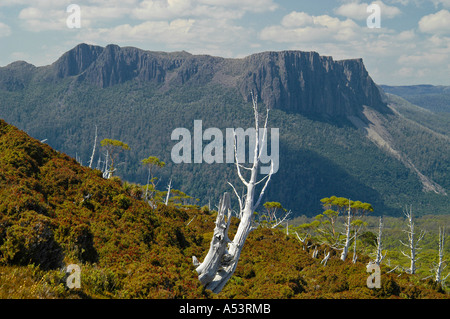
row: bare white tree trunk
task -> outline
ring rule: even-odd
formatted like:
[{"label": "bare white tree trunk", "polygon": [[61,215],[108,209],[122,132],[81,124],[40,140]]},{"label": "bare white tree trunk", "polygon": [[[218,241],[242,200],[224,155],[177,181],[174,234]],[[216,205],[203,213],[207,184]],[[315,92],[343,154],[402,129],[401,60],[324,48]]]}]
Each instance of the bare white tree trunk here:
[{"label": "bare white tree trunk", "polygon": [[321,261],[321,265],[322,263],[325,267],[330,256],[330,252],[329,251],[326,255],[326,251],[324,251],[325,256],[323,260]]},{"label": "bare white tree trunk", "polygon": [[274,219],[275,223],[270,227],[273,229],[277,227],[283,222],[287,219],[287,217],[293,212],[290,210],[286,212],[285,212],[284,216],[283,216],[278,219],[275,215]]},{"label": "bare white tree trunk", "polygon": [[312,258],[317,258],[318,254],[318,250],[316,245],[312,254]]},{"label": "bare white tree trunk", "polygon": [[171,191],[171,183],[172,179],[170,179],[168,186],[167,190],[168,189],[166,196],[165,203],[166,207],[167,206],[169,202],[170,193]]},{"label": "bare white tree trunk", "polygon": [[113,171],[109,170],[108,163],[109,157],[109,153],[107,149],[106,153],[105,158],[106,156],[105,163],[103,173],[103,177],[107,179],[111,178],[112,174],[112,172]]},{"label": "bare white tree trunk", "polygon": [[406,271],[411,274],[415,274],[417,268],[416,263],[419,258],[417,256],[418,250],[421,248],[418,248],[418,244],[423,238],[425,233],[422,231],[416,239],[416,235],[414,227],[415,227],[413,220],[412,208],[410,207],[409,212],[407,208],[405,210],[405,215],[408,220],[408,230],[404,230],[408,235],[408,243],[406,244],[400,241],[403,245],[409,248],[409,254],[404,253],[406,252],[401,251],[403,255],[410,259],[410,268]]},{"label": "bare white tree trunk", "polygon": [[96,149],[97,139],[97,127],[96,125],[95,135],[94,144],[92,153],[89,163],[89,168],[93,167],[92,166],[92,162],[93,164]]},{"label": "bare white tree trunk", "polygon": [[439,230],[439,259],[438,263],[435,268],[436,275],[435,277],[435,281],[440,283],[441,282],[445,281],[446,279],[450,274],[450,273],[442,279],[442,272],[446,267],[445,263],[447,262],[443,259],[444,255],[445,234],[446,233],[444,229],[440,227]]},{"label": "bare white tree trunk", "polygon": [[353,256],[352,261],[354,263],[356,263],[357,259],[357,249],[356,251],[357,245],[357,236],[355,231],[354,240]]},{"label": "bare white tree trunk", "polygon": [[379,221],[379,230],[377,238],[377,244],[376,257],[374,263],[378,265],[380,265],[385,256],[382,255],[382,235],[383,221],[382,216],[380,216]]},{"label": "bare white tree trunk", "polygon": [[220,201],[218,213],[215,224],[216,224],[210,244],[210,248],[203,262],[199,264],[196,257],[193,257],[194,265],[199,266],[195,269],[199,275],[198,278],[203,285],[214,292],[220,292],[227,280],[228,274],[225,269],[229,264],[231,255],[227,251],[227,245],[231,242],[228,236],[228,230],[231,219],[231,210],[230,197],[228,193],[225,193],[222,200]]},{"label": "bare white tree trunk", "polygon": [[[208,289],[216,293],[220,292],[233,274],[237,266],[240,255],[247,237],[253,229],[253,224],[254,212],[259,205],[273,173],[273,161],[270,172],[262,179],[258,181],[257,178],[262,151],[266,140],[269,109],[267,109],[262,139],[260,142],[259,133],[259,114],[256,100],[252,93],[252,98],[255,121],[255,141],[253,165],[249,168],[245,167],[238,162],[238,158],[235,135],[235,162],[238,175],[241,181],[246,187],[245,203],[241,198],[233,185],[229,183],[238,199],[240,211],[239,213],[240,221],[237,231],[232,241],[230,241],[227,234],[231,215],[229,194],[225,193],[220,205],[213,238],[212,238],[209,251],[203,262],[196,269],[201,283]],[[241,167],[250,171],[250,180],[245,180],[241,173]],[[265,183],[258,197],[256,197],[256,186],[265,180]],[[193,263],[198,263],[196,257]],[[225,222],[225,214],[227,214],[227,219]]]},{"label": "bare white tree trunk", "polygon": [[346,226],[345,239],[344,247],[343,248],[340,259],[344,262],[346,258],[349,250],[351,239],[351,217],[352,219],[351,212],[350,201],[349,199],[349,204],[347,221],[345,225]]}]

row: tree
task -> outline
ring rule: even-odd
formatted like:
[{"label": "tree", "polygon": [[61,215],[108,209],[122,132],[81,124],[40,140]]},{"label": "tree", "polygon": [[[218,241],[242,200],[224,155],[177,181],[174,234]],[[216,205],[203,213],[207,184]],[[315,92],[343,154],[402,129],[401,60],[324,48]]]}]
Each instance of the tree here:
[{"label": "tree", "polygon": [[[101,142],[101,146],[105,148],[107,152],[106,157],[105,171],[104,174],[106,178],[111,178],[116,170],[114,165],[116,160],[117,160],[118,155],[124,150],[128,150],[130,149],[128,145],[118,140],[108,139],[103,139]],[[110,159],[111,163],[109,167],[108,166],[108,161]]]},{"label": "tree", "polygon": [[89,162],[89,168],[93,167],[92,166],[92,162],[93,164],[96,149],[97,141],[97,127],[96,125],[95,136],[93,148],[92,154],[90,159]]},{"label": "tree", "polygon": [[418,244],[423,238],[425,234],[422,230],[416,239],[415,225],[413,221],[412,207],[410,205],[409,212],[407,206],[404,213],[408,221],[408,229],[403,231],[408,234],[408,243],[404,243],[400,240],[403,245],[409,248],[409,254],[404,253],[406,252],[401,251],[404,256],[410,260],[410,268],[406,271],[411,274],[415,274],[417,268],[416,263],[418,259],[417,254],[419,249]]},{"label": "tree", "polygon": [[347,221],[345,224],[346,229],[345,234],[345,242],[342,251],[341,256],[341,260],[345,261],[348,253],[351,241],[352,239],[354,242],[354,247],[353,262],[357,261],[356,260],[356,242],[358,234],[362,227],[366,225],[362,220],[358,219],[354,220],[355,216],[363,217],[365,213],[373,211],[373,207],[368,203],[363,203],[359,201],[351,201],[350,199],[341,199],[337,202],[342,205],[343,201],[347,200],[348,204],[348,212]]},{"label": "tree", "polygon": [[[255,97],[251,93],[255,123],[255,139],[253,152],[253,163],[251,167],[245,167],[239,163],[236,144],[236,132],[234,132],[234,148],[236,169],[239,178],[246,188],[245,196],[240,197],[235,188],[231,183],[227,182],[233,189],[239,203],[239,215],[240,221],[235,235],[232,241],[228,238],[227,232],[229,228],[231,215],[230,200],[229,194],[225,193],[220,203],[213,237],[210,244],[210,248],[207,255],[201,265],[198,261],[197,258],[193,257],[194,264],[198,266],[196,269],[200,282],[208,289],[216,293],[220,292],[233,274],[237,266],[240,255],[246,239],[249,234],[254,228],[253,224],[254,214],[262,199],[274,171],[274,165],[272,159],[270,171],[265,177],[258,181],[257,176],[261,161],[261,156],[266,142],[267,128],[269,113],[268,107],[266,113],[262,139],[260,141],[259,118],[260,115]],[[241,172],[241,168],[251,171],[249,181],[245,180]],[[256,186],[265,181],[258,198],[256,194]]]},{"label": "tree", "polygon": [[[320,221],[319,220],[315,220],[310,223],[305,223],[298,226],[294,228],[294,232],[296,233],[297,237],[302,243],[306,243],[306,239],[311,237],[312,233],[312,232],[316,231],[319,225],[320,225]],[[298,231],[300,231],[304,234],[303,240],[298,233]]]},{"label": "tree", "polygon": [[336,228],[336,222],[340,212],[328,209],[323,212],[323,213],[316,216],[315,220],[319,222],[321,227],[317,228],[317,232],[322,236],[322,242],[334,247],[338,245],[340,239],[340,235]]},{"label": "tree", "polygon": [[380,265],[383,259],[385,258],[386,254],[384,256],[382,253],[382,234],[383,224],[383,220],[382,216],[380,216],[379,221],[379,229],[377,239],[377,244],[375,256],[376,256],[375,259],[374,263],[378,265]]},{"label": "tree", "polygon": [[439,230],[439,259],[437,265],[436,264],[434,268],[435,276],[435,281],[439,283],[443,283],[450,274],[447,274],[444,278],[442,272],[447,266],[445,265],[446,261],[445,259],[444,261],[444,255],[445,235],[445,229],[440,227]]},{"label": "tree", "polygon": [[[341,260],[345,260],[348,254],[352,242],[353,240],[354,248],[353,260],[355,263],[356,257],[356,241],[359,231],[367,224],[359,219],[354,219],[356,216],[363,217],[365,213],[373,211],[373,207],[368,203],[363,203],[359,201],[352,201],[348,198],[332,196],[321,199],[322,205],[325,210],[323,213],[316,216],[316,220],[320,221],[322,227],[317,230],[321,235],[325,243],[336,249],[342,249]],[[344,222],[345,230],[343,234],[339,233],[337,229],[337,221],[340,214],[345,212],[347,210],[347,216],[345,224]]]},{"label": "tree", "polygon": [[[271,228],[275,228],[281,224],[292,212],[284,208],[281,203],[277,202],[266,202],[263,206],[265,207],[267,214],[262,216],[261,219],[266,219],[266,220],[269,224]],[[281,215],[279,214],[281,211]]]},{"label": "tree", "polygon": [[146,187],[146,191],[144,197],[145,201],[151,200],[152,196],[151,195],[149,200],[148,196],[149,185],[151,182],[152,186],[152,194],[156,189],[155,181],[157,178],[153,176],[153,170],[157,168],[161,168],[165,166],[165,162],[162,161],[158,158],[154,156],[149,156],[148,158],[141,160],[141,163],[148,168],[148,174]]}]

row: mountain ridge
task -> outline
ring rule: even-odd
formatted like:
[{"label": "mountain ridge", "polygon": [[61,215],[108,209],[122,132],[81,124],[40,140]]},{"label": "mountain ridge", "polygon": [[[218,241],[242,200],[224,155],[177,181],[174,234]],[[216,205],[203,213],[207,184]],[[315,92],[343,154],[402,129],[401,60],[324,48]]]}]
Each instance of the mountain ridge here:
[{"label": "mountain ridge", "polygon": [[[361,113],[363,104],[384,112],[390,112],[382,100],[378,89],[365,68],[362,59],[335,60],[328,56],[320,56],[317,52],[295,51],[269,51],[253,54],[241,59],[215,57],[207,55],[193,55],[186,52],[176,52],[170,53],[147,51],[133,47],[121,47],[111,44],[104,47],[85,44],[80,44],[65,53],[56,61],[48,66],[33,68],[28,72],[41,71],[47,73],[43,76],[50,82],[69,77],[77,77],[77,81],[86,81],[103,89],[135,79],[142,82],[153,82],[170,86],[187,84],[194,85],[202,85],[213,80],[217,83],[237,88],[247,103],[252,100],[249,92],[253,91],[267,107],[283,110],[288,112],[322,114],[330,116],[355,115]],[[11,64],[0,69],[0,74],[11,68]]]}]

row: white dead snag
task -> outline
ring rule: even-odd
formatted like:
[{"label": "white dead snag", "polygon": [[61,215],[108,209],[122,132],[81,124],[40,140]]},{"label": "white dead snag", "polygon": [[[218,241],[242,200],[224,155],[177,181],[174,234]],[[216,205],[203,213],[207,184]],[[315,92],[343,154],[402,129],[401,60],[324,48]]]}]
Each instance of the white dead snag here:
[{"label": "white dead snag", "polygon": [[379,230],[377,238],[377,244],[376,257],[374,263],[378,265],[379,266],[386,255],[387,254],[383,255],[382,252],[382,237],[383,221],[382,216],[380,216],[379,221]]},{"label": "white dead snag", "polygon": [[308,235],[307,233],[303,239],[302,239],[297,232],[296,230],[295,233],[298,239],[302,244],[303,248],[303,250],[305,250],[306,242],[305,242],[308,236]]},{"label": "white dead snag", "polygon": [[[260,141],[259,130],[259,114],[256,100],[252,93],[252,98],[255,121],[255,139],[253,164],[250,168],[245,167],[238,162],[236,135],[234,148],[235,152],[235,162],[238,175],[239,178],[246,188],[246,194],[241,197],[237,192],[235,187],[230,183],[228,183],[232,188],[239,202],[239,216],[240,220],[238,228],[232,241],[229,240],[227,233],[231,216],[230,199],[228,193],[225,193],[220,205],[213,238],[212,238],[209,251],[205,259],[196,269],[201,283],[208,289],[215,293],[219,293],[223,288],[233,274],[237,266],[240,255],[247,237],[254,228],[253,223],[254,213],[261,201],[274,171],[274,165],[272,160],[270,172],[262,179],[257,182],[257,177],[261,161],[262,152],[266,142],[267,128],[269,109],[267,109],[262,139]],[[247,169],[250,173],[250,177],[247,182],[241,173],[241,168]],[[256,186],[265,180],[264,185],[258,197],[256,197]],[[224,220],[227,213],[227,221]]]},{"label": "white dead snag", "polygon": [[404,230],[408,236],[408,243],[406,244],[399,240],[403,245],[409,248],[409,254],[404,253],[406,252],[401,251],[404,256],[410,259],[410,268],[406,271],[411,274],[415,274],[417,268],[416,263],[419,258],[417,256],[418,250],[421,248],[418,248],[418,244],[423,238],[425,234],[422,230],[418,236],[416,240],[416,233],[414,227],[415,226],[413,220],[412,209],[410,206],[409,212],[407,208],[406,208],[404,213],[408,220],[408,230]]},{"label": "white dead snag", "polygon": [[356,249],[357,243],[356,239],[356,235],[355,233],[354,239],[354,243],[353,254],[352,263],[356,263],[357,259],[357,254]]},{"label": "white dead snag", "polygon": [[168,186],[167,190],[168,189],[166,196],[165,203],[166,207],[167,206],[169,202],[170,193],[171,191],[171,183],[172,179],[170,179]]},{"label": "white dead snag", "polygon": [[442,274],[443,270],[448,266],[446,264],[445,266],[446,260],[442,259],[444,258],[444,253],[445,235],[445,231],[444,229],[440,227],[439,230],[439,260],[437,265],[436,265],[434,270],[436,274],[435,279],[436,282],[441,283],[445,281],[446,279],[450,274],[450,273],[448,274],[443,278],[442,279]]},{"label": "white dead snag", "polygon": [[92,166],[92,162],[93,164],[96,149],[97,139],[97,127],[96,125],[95,136],[93,149],[89,163],[89,168],[93,167]]},{"label": "white dead snag", "polygon": [[346,229],[345,236],[345,241],[343,249],[341,255],[340,259],[344,262],[346,258],[349,250],[351,239],[351,220],[352,216],[351,214],[351,210],[350,199],[349,201],[348,214],[347,221],[345,224]]},{"label": "white dead snag", "polygon": [[109,170],[108,162],[109,158],[109,152],[107,149],[105,157],[105,162],[103,172],[103,178],[109,179],[112,175],[113,172]]},{"label": "white dead snag", "polygon": [[228,193],[225,193],[222,200],[220,201],[218,213],[215,224],[214,234],[210,243],[210,248],[203,262],[200,264],[195,256],[193,258],[194,265],[198,265],[196,270],[199,275],[198,278],[205,288],[209,289],[216,293],[220,292],[231,275],[227,270],[228,267],[232,261],[232,257],[227,250],[227,244],[231,242],[228,237],[228,230],[231,219],[231,210],[230,197]]},{"label": "white dead snag", "polygon": [[326,265],[328,260],[330,256],[330,252],[329,252],[326,254],[325,255],[326,251],[324,251],[325,256],[323,260],[321,261],[321,265],[322,263],[325,267]]},{"label": "white dead snag", "polygon": [[[286,212],[285,212],[284,216],[283,216],[280,218],[274,217],[274,221],[275,223],[270,227],[273,229],[277,227],[283,222],[287,219],[287,217],[293,212],[290,210]],[[288,233],[288,230],[287,231]]]},{"label": "white dead snag", "polygon": [[306,239],[308,235],[308,234],[306,235],[304,235],[306,236],[302,239],[299,235],[295,230],[295,233],[299,241],[304,244]]},{"label": "white dead snag", "polygon": [[312,254],[313,259],[314,258],[317,258],[318,252],[317,246],[316,245]]}]

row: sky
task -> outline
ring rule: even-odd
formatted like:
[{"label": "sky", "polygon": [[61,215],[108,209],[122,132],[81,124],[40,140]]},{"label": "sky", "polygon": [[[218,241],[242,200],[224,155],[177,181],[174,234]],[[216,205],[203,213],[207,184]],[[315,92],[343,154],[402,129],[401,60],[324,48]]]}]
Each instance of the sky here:
[{"label": "sky", "polygon": [[[376,83],[390,85],[413,85],[417,84],[450,85],[450,0],[387,0],[370,2],[362,0],[230,0],[226,1],[210,0],[0,0],[0,67],[21,59],[37,66],[52,64],[65,52],[82,43],[104,46],[111,44],[122,46],[132,46],[151,51],[185,51],[195,54],[205,54],[230,58],[241,58],[257,52],[290,50],[315,51],[322,55],[331,56],[336,60],[355,58],[362,58],[371,76]],[[379,11],[366,10],[374,3]]]}]

